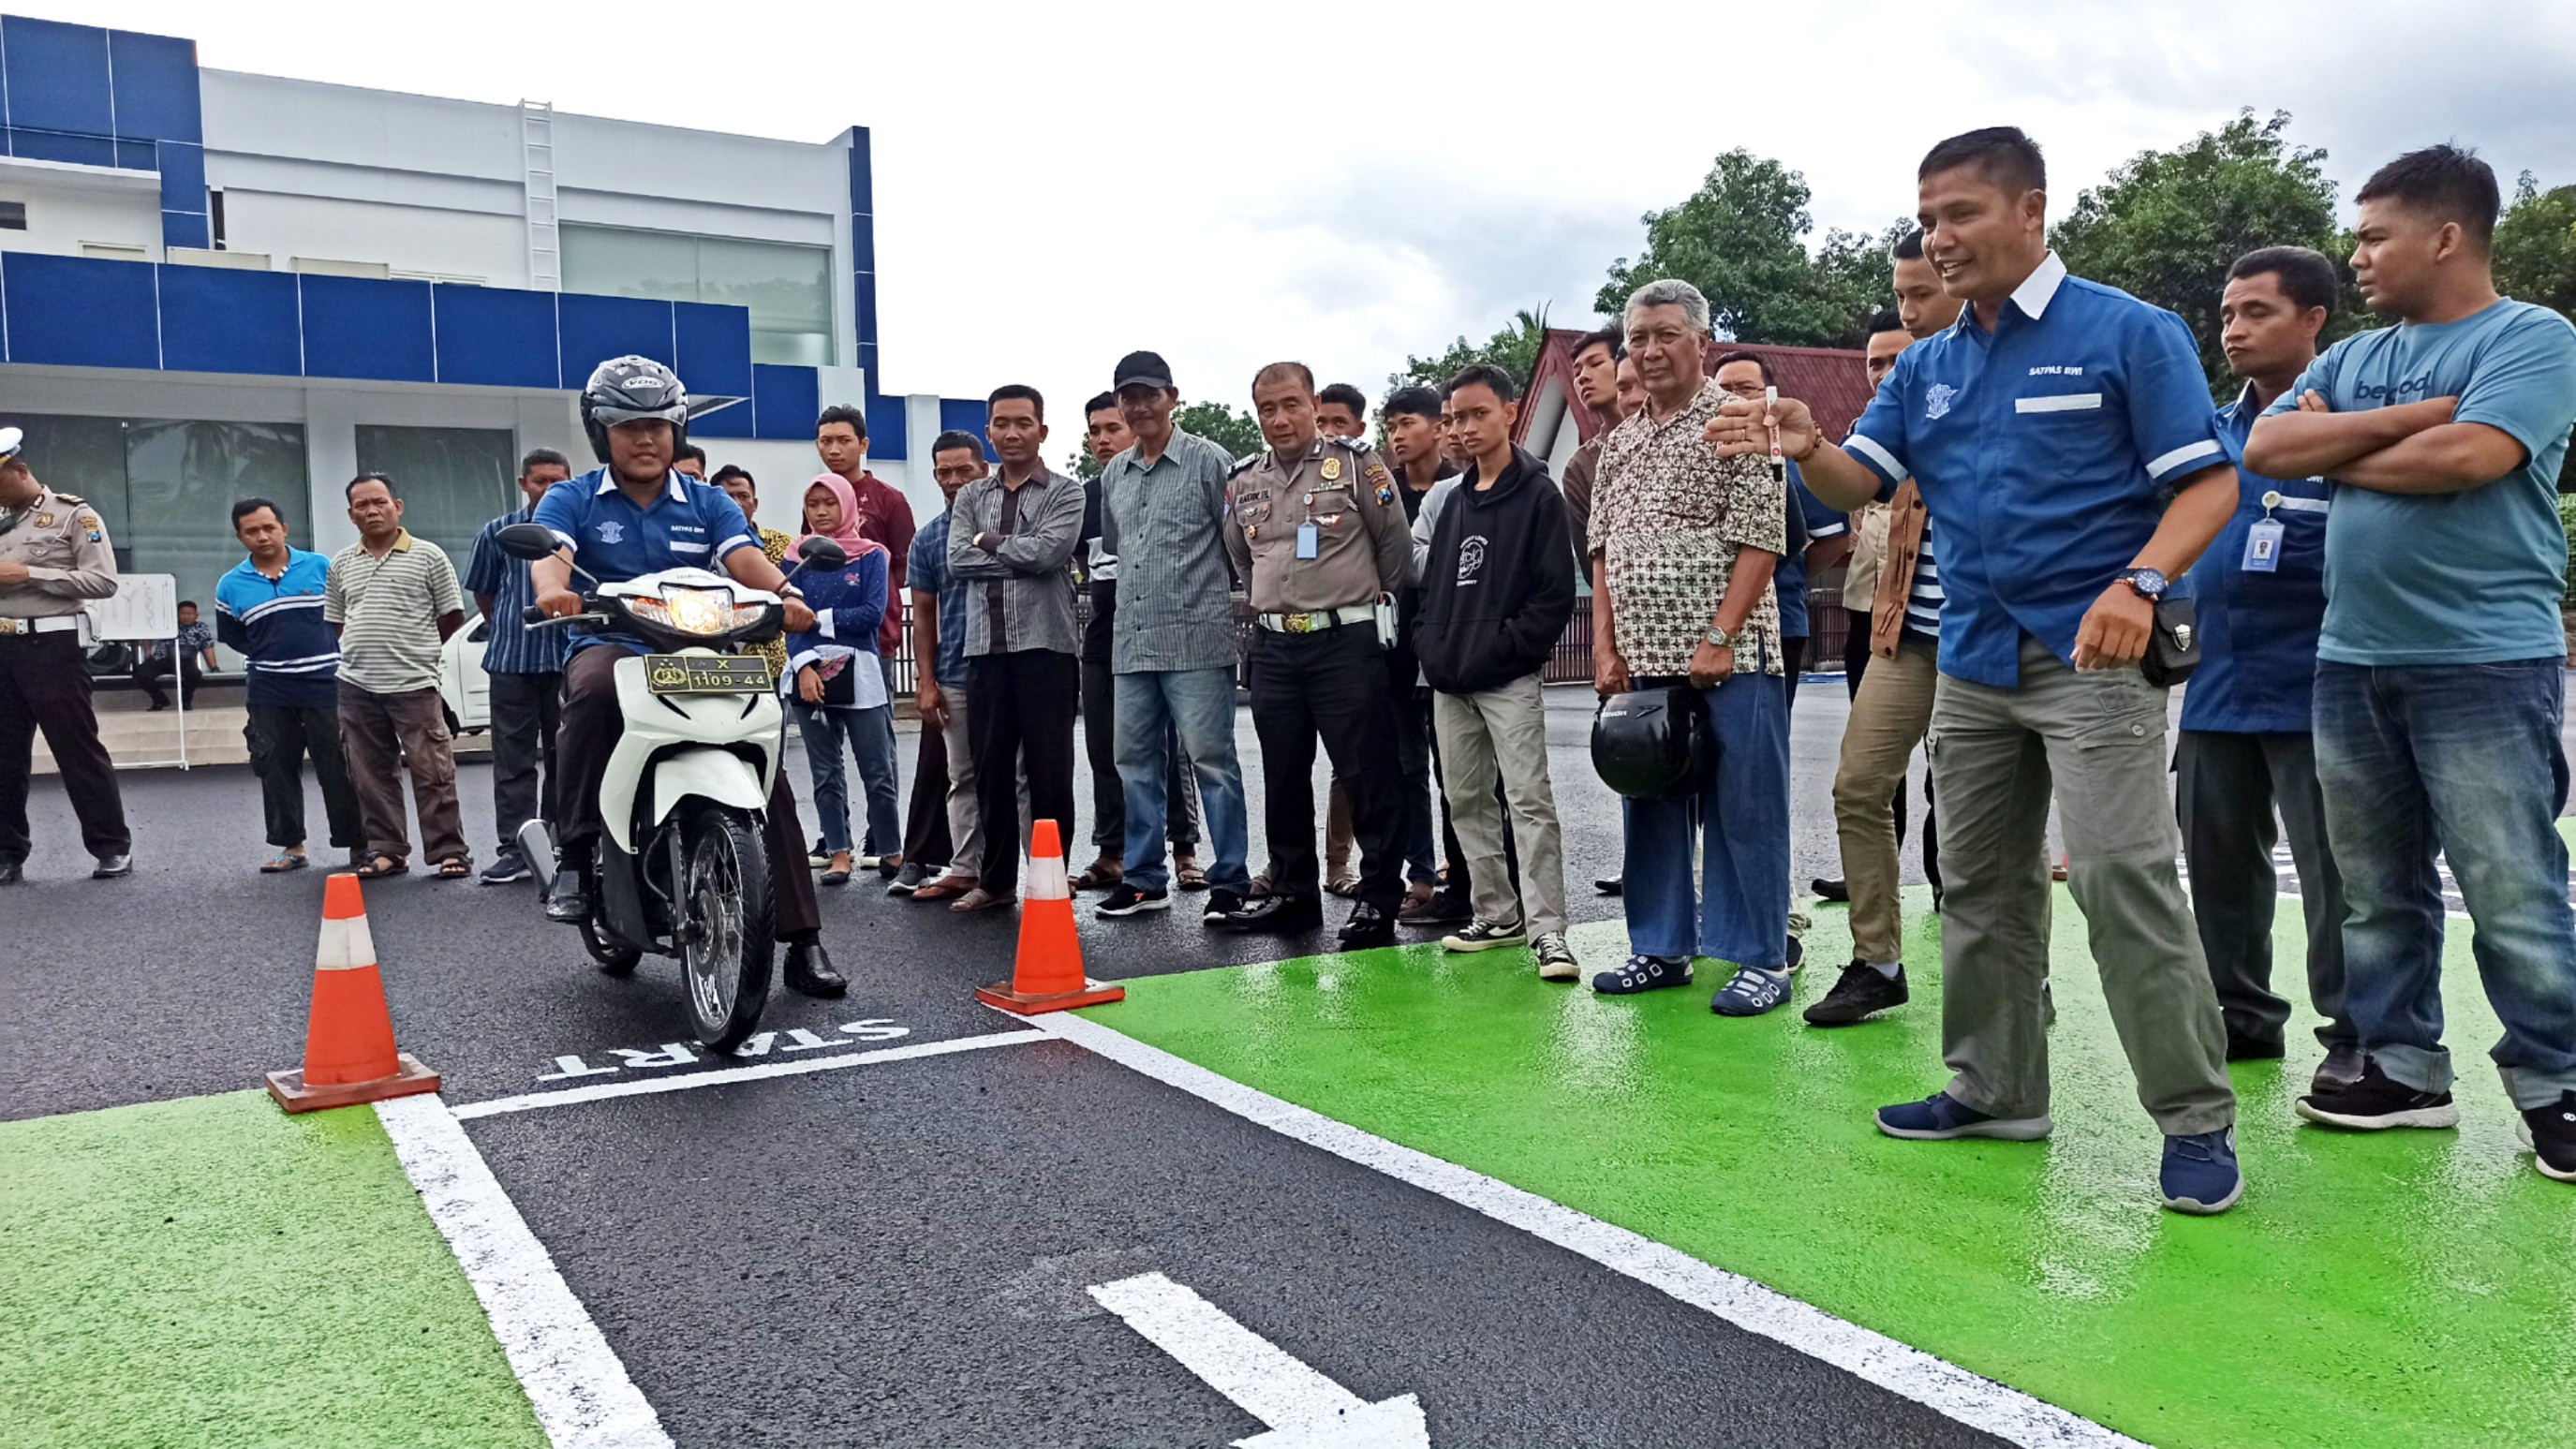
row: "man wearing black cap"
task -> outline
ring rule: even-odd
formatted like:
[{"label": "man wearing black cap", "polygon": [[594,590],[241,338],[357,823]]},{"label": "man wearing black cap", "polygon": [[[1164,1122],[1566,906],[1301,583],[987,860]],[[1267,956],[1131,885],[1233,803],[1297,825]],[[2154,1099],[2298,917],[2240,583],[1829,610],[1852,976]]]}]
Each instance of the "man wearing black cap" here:
[{"label": "man wearing black cap", "polygon": [[1167,727],[1174,724],[1197,777],[1212,853],[1206,918],[1213,920],[1241,909],[1247,887],[1245,797],[1234,745],[1235,642],[1230,598],[1231,572],[1221,539],[1230,456],[1218,445],[1172,426],[1178,395],[1166,361],[1152,352],[1134,352],[1119,361],[1112,386],[1136,442],[1107,463],[1101,479],[1104,551],[1119,559],[1118,607],[1111,638],[1118,767],[1124,790],[1127,822],[1124,879],[1097,910],[1104,917],[1121,917],[1169,907],[1165,850]]}]

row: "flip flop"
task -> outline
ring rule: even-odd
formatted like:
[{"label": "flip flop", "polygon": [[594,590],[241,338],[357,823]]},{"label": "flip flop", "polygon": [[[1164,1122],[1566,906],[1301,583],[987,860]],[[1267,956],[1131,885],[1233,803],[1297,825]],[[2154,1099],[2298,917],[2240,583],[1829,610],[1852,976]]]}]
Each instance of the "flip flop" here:
[{"label": "flip flop", "polygon": [[279,856],[261,865],[258,869],[263,873],[284,873],[307,868],[311,863],[308,856],[282,852]]},{"label": "flip flop", "polygon": [[472,869],[470,856],[452,856],[438,863],[436,875],[440,879],[462,879],[471,874]]}]

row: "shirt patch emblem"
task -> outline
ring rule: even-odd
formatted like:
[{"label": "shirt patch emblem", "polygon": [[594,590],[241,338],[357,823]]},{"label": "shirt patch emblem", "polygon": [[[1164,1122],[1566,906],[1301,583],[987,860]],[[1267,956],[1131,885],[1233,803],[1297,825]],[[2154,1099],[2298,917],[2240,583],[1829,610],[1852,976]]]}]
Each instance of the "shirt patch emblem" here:
[{"label": "shirt patch emblem", "polygon": [[1926,390],[1926,405],[1925,416],[1927,420],[1937,420],[1945,416],[1951,409],[1952,404],[1958,390],[1947,384],[1935,383]]},{"label": "shirt patch emblem", "polygon": [[52,528],[56,522],[56,516],[50,512],[38,512],[34,517],[34,525],[39,528]]},{"label": "shirt patch emblem", "polygon": [[1394,485],[1390,482],[1380,485],[1376,492],[1377,502],[1382,506],[1391,506],[1395,503]]},{"label": "shirt patch emblem", "polygon": [[1319,472],[1325,482],[1334,482],[1340,478],[1342,471],[1340,459],[1328,457],[1322,461]]},{"label": "shirt patch emblem", "polygon": [[624,530],[620,522],[613,520],[606,520],[597,524],[595,530],[598,540],[605,545],[615,545],[623,542]]}]

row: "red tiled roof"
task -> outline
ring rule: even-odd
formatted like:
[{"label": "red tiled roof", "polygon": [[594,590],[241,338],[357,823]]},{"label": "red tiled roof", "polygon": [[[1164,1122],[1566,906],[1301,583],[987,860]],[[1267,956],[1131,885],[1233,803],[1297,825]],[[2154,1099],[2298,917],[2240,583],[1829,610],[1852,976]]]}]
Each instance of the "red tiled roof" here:
[{"label": "red tiled roof", "polygon": [[[1863,366],[1864,354],[1858,350],[1760,345],[1711,340],[1707,364],[1713,372],[1716,358],[1723,353],[1740,350],[1761,356],[1771,364],[1783,395],[1806,402],[1830,438],[1839,440],[1866,407],[1871,396]],[[1589,333],[1579,330],[1550,328],[1527,389],[1534,397],[1551,376],[1561,379],[1569,416],[1575,421],[1580,439],[1589,440],[1605,423],[1576,398],[1571,381],[1573,345]],[[1524,436],[1534,415],[1525,409],[1517,431]]]}]

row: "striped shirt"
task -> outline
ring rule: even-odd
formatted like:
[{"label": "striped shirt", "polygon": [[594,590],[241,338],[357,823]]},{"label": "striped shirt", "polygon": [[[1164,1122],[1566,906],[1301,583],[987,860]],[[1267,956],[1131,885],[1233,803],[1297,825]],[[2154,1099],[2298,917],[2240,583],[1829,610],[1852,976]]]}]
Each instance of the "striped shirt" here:
[{"label": "striped shirt", "polygon": [[416,539],[405,530],[380,560],[360,542],[349,545],[332,558],[325,597],[325,621],[341,626],[341,663],[337,678],[372,694],[393,694],[435,688],[439,681],[441,648],[440,617],[464,611],[459,584],[449,559],[436,546]]},{"label": "striped shirt", "polygon": [[503,553],[495,539],[502,527],[533,520],[534,504],[488,522],[475,539],[463,585],[466,592],[492,596],[493,606],[487,621],[483,667],[487,674],[534,675],[561,673],[565,660],[565,630],[559,627],[531,628],[523,622],[525,609],[535,601],[530,563]]},{"label": "striped shirt", "polygon": [[246,662],[245,703],[253,707],[314,708],[334,706],[341,652],[325,618],[325,595],[331,562],[319,553],[290,549],[286,567],[275,580],[266,576],[247,558],[219,579],[216,592],[217,632],[220,642],[241,654]]},{"label": "striped shirt", "polygon": [[1233,461],[1220,445],[1177,429],[1162,456],[1147,464],[1134,445],[1109,461],[1101,480],[1105,505],[1103,548],[1119,560],[1118,602],[1112,642],[1112,670],[1118,673],[1233,668],[1237,652],[1230,597],[1232,573],[1221,538],[1226,514],[1225,489]]},{"label": "striped shirt", "polygon": [[1937,643],[1940,632],[1940,619],[1943,597],[1934,550],[1934,527],[1927,518],[1918,550],[1917,562],[1906,604],[1904,631]]},{"label": "striped shirt", "polygon": [[[1015,490],[1005,488],[998,474],[968,483],[951,503],[947,552],[948,574],[970,585],[972,595],[963,619],[942,619],[942,627],[961,627],[968,656],[983,656],[1038,649],[1077,655],[1080,642],[1074,611],[1072,561],[1084,516],[1083,491],[1077,481],[1041,467]],[[989,533],[994,547],[989,552],[974,542]]]}]

